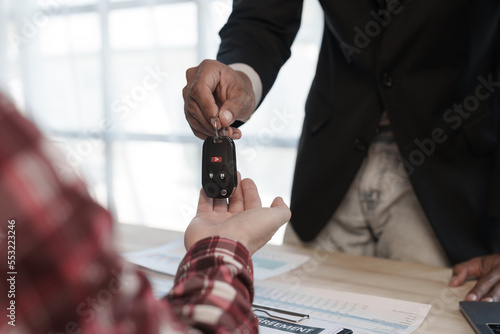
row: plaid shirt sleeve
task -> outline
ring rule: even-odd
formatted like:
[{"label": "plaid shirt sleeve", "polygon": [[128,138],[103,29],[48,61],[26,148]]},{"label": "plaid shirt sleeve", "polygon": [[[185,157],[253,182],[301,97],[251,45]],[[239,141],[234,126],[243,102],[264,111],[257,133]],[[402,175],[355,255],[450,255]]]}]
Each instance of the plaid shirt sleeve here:
[{"label": "plaid shirt sleeve", "polygon": [[83,183],[72,173],[64,156],[54,153],[53,145],[46,140],[33,125],[21,116],[7,99],[0,94],[0,277],[0,333],[194,333],[201,332],[234,333],[257,333],[257,322],[251,311],[251,302],[253,298],[252,264],[247,250],[238,242],[224,238],[214,237],[201,240],[189,250],[179,269],[174,288],[164,300],[157,300],[153,297],[151,287],[143,274],[128,266],[113,248],[112,231],[112,217],[89,196]]}]

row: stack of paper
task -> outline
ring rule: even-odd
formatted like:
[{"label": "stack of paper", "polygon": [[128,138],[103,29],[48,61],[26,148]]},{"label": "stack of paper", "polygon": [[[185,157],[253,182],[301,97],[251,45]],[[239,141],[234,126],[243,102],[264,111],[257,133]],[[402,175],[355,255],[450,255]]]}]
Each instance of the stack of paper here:
[{"label": "stack of paper", "polygon": [[[184,246],[183,239],[178,239],[169,243],[156,247],[140,251],[122,254],[128,261],[143,267],[172,276],[175,276],[178,267],[186,252]],[[265,251],[261,249],[255,253],[252,257],[255,279],[265,279],[285,273],[303,264],[308,261],[310,257],[303,255],[276,253]]]},{"label": "stack of paper", "polygon": [[406,334],[411,333],[419,327],[429,312],[431,305],[368,295],[325,289],[318,289],[306,287],[288,286],[276,282],[263,281],[255,283],[255,294],[254,303],[268,306],[279,309],[306,314],[315,319],[336,324],[340,323],[345,327],[353,330],[355,334],[378,334],[382,333],[393,334]]},{"label": "stack of paper", "polygon": [[[350,333],[343,329],[348,327],[356,334],[409,334],[416,330],[421,324],[430,310],[431,305],[341,291],[313,288],[259,280],[282,274],[304,264],[310,258],[302,255],[275,253],[260,250],[253,256],[255,283],[254,311],[259,321],[259,331],[264,334],[283,333],[333,334],[338,333]],[[179,239],[167,244],[146,250],[124,254],[125,258],[131,262],[155,271],[173,276],[185,253],[183,241]],[[157,275],[149,275],[155,297],[160,298],[166,295],[173,285],[172,279],[166,279]]]}]

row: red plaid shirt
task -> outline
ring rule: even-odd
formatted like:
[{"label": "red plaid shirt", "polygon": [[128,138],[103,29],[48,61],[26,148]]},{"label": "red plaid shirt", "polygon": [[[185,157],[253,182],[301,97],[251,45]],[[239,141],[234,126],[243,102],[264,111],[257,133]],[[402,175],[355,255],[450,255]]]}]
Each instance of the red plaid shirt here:
[{"label": "red plaid shirt", "polygon": [[91,199],[84,184],[61,166],[63,159],[33,125],[22,117],[8,100],[0,94],[0,277],[0,333],[183,333],[187,332],[248,333],[257,332],[257,322],[250,309],[253,296],[252,265],[248,252],[241,244],[228,239],[215,237],[202,240],[189,250],[178,271],[174,288],[164,300],[156,300],[145,276],[125,263],[113,248],[112,235],[112,219],[109,213]]}]

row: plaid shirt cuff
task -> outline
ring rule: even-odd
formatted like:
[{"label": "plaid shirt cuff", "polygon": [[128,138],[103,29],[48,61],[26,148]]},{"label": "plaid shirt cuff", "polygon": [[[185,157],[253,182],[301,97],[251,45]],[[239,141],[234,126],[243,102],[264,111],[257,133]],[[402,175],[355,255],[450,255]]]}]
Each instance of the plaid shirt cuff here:
[{"label": "plaid shirt cuff", "polygon": [[[166,298],[174,305],[184,304],[183,308],[175,308],[181,311],[180,317],[190,319],[190,324],[201,329],[205,332],[213,330],[217,332],[221,329],[218,324],[224,324],[224,328],[233,328],[232,333],[248,333],[252,331],[258,332],[256,319],[252,312],[252,303],[254,294],[253,285],[253,271],[251,258],[246,248],[237,241],[222,237],[210,237],[200,241],[190,248],[179,267],[175,280],[175,286]],[[205,295],[201,301],[199,295]],[[192,302],[197,299],[200,303]],[[197,323],[203,325],[198,327]]]}]

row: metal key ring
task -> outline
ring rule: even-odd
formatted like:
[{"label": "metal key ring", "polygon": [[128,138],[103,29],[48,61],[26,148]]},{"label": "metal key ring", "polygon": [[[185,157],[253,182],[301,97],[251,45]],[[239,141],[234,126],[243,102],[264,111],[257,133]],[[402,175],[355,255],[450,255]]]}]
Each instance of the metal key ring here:
[{"label": "metal key ring", "polygon": [[214,119],[214,123],[215,137],[217,138],[219,137],[218,132],[217,123],[218,115],[216,115]]},{"label": "metal key ring", "polygon": [[[219,115],[217,114],[214,119],[214,123],[215,137],[218,139],[222,138],[219,135],[217,124],[217,121],[219,117]],[[222,136],[224,136],[226,135],[226,131],[224,126],[222,126]]]}]

